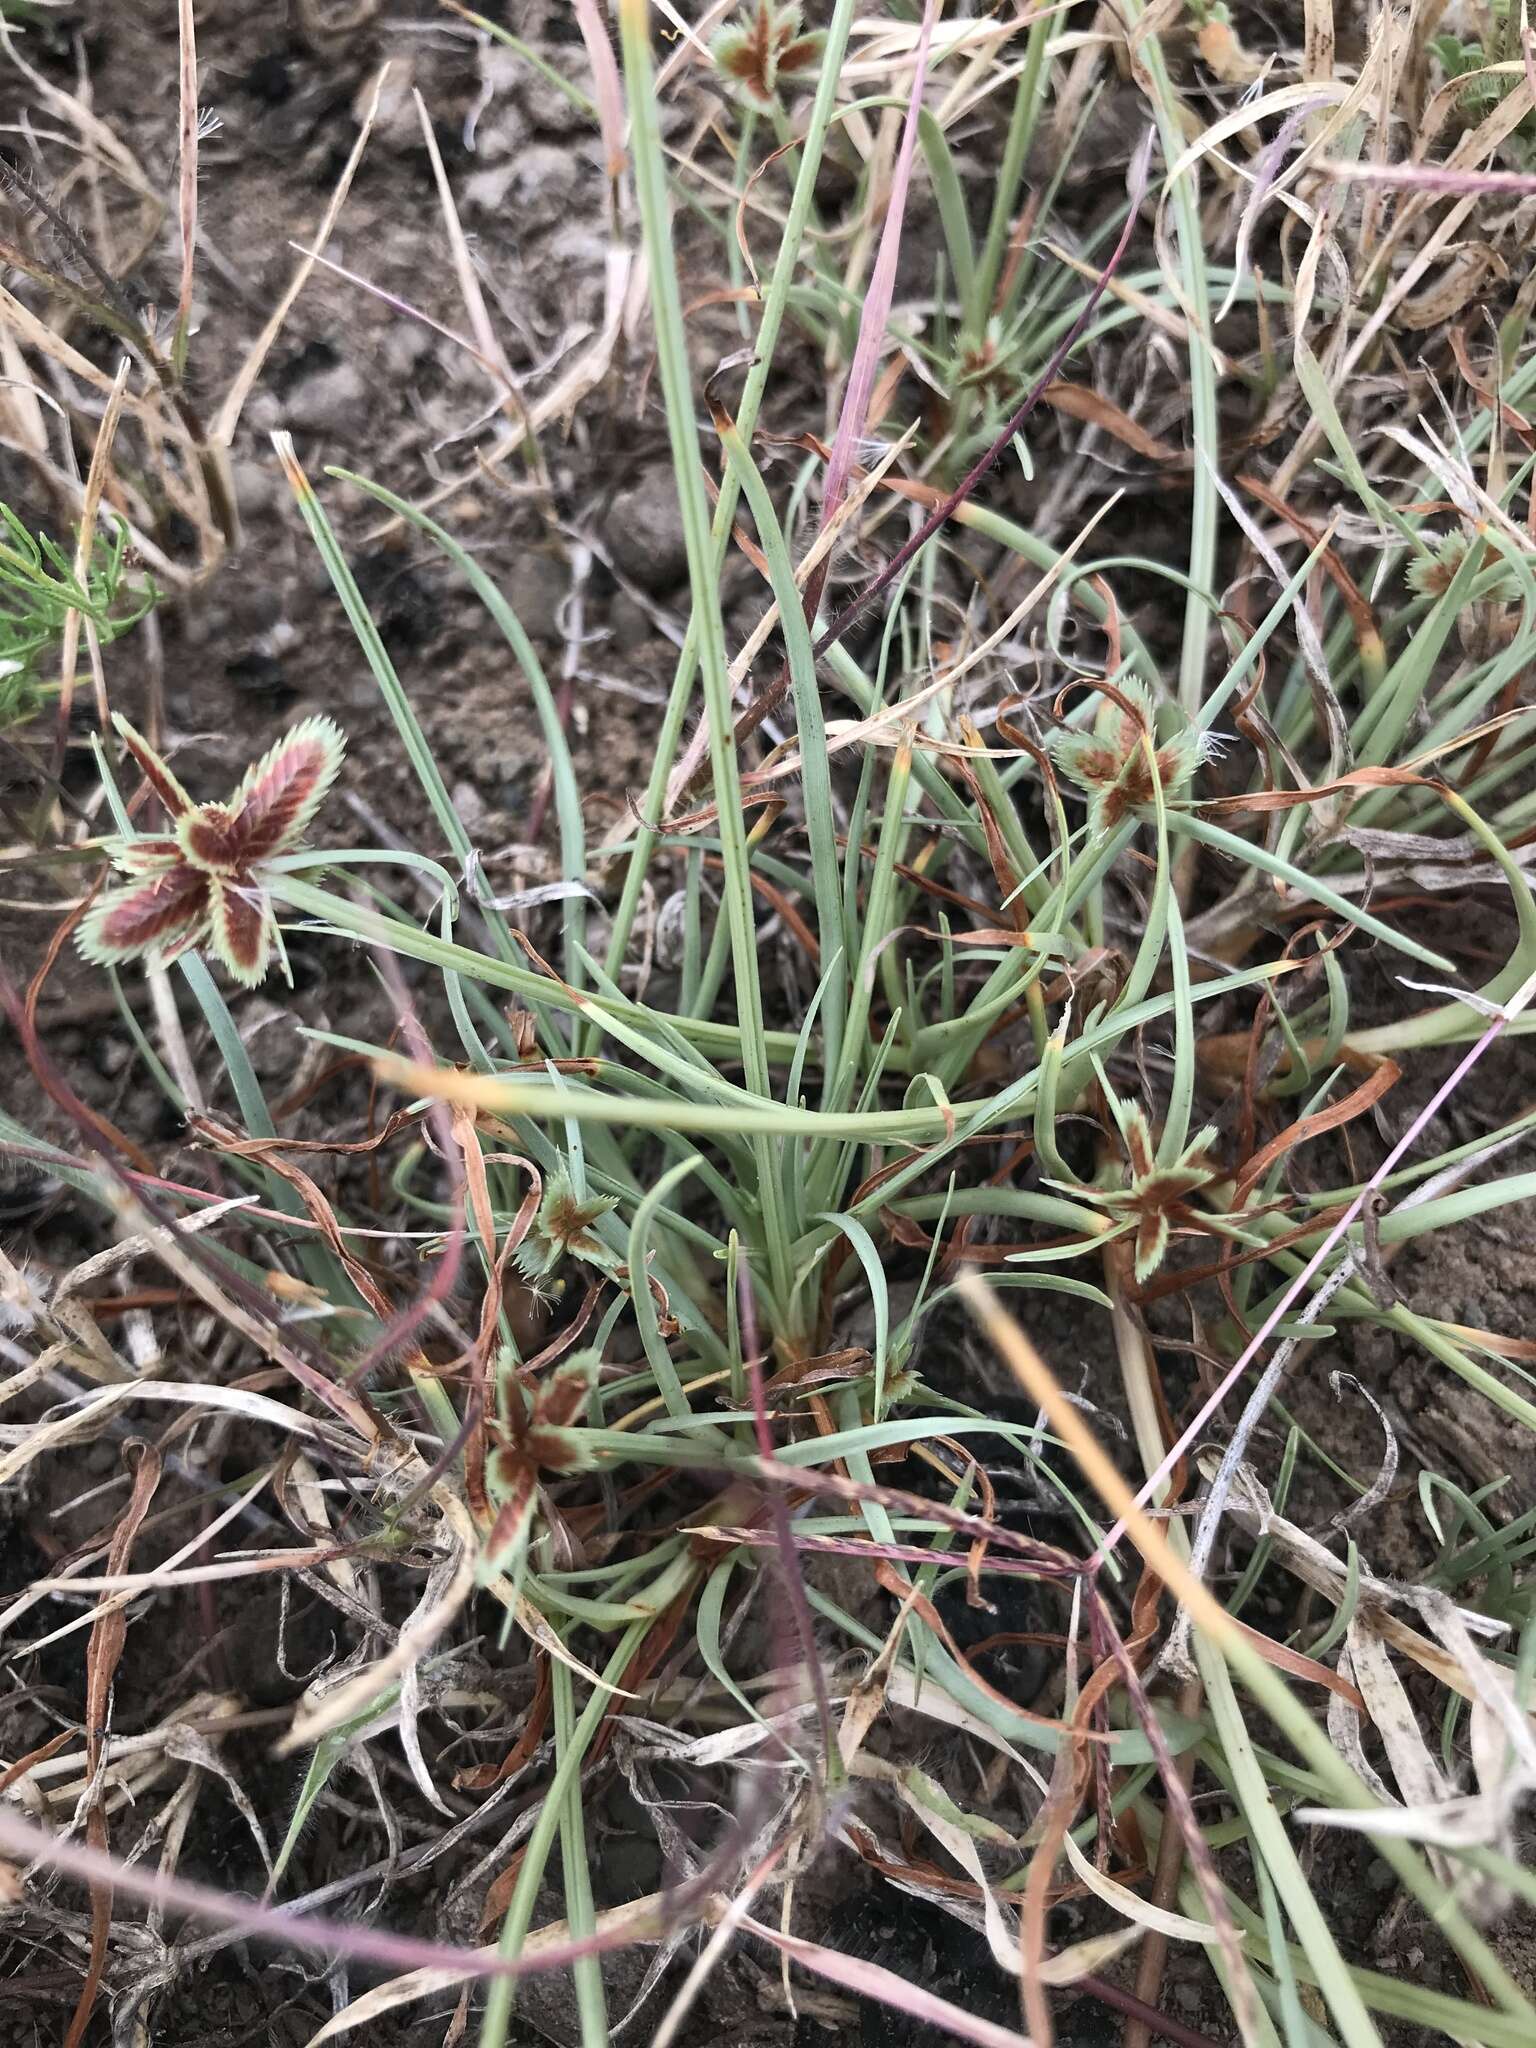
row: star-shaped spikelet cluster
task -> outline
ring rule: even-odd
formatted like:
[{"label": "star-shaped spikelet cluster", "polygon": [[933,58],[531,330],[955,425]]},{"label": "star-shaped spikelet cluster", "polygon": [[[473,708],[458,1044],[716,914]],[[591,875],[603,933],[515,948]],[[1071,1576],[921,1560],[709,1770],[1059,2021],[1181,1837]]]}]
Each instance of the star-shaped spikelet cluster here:
[{"label": "star-shaped spikelet cluster", "polygon": [[311,717],[290,730],[245,776],[227,803],[194,803],[161,756],[120,714],[116,727],[166,814],[169,832],[115,839],[106,848],[114,866],[133,879],[103,893],[83,922],[77,942],[84,957],[99,964],[114,965],[149,956],[164,962],[206,947],[242,985],[255,986],[266,976],[279,941],[264,872],[272,861],[296,848],[343,763],[344,735],[329,717]]}]

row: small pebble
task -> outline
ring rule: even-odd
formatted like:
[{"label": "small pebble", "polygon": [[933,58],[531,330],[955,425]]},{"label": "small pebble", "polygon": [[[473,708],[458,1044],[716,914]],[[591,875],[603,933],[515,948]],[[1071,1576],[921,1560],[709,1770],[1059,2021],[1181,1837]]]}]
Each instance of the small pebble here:
[{"label": "small pebble", "polygon": [[616,493],[604,516],[605,537],[617,566],[653,595],[665,594],[675,588],[687,573],[687,550],[675,483],[669,467],[654,464]]},{"label": "small pebble", "polygon": [[462,824],[471,834],[483,823],[486,812],[485,802],[479,790],[468,781],[460,780],[453,785],[451,792],[452,803]]},{"label": "small pebble", "polygon": [[608,621],[612,647],[618,654],[629,655],[648,645],[654,635],[654,628],[647,613],[625,590],[618,590],[609,605]]},{"label": "small pebble", "polygon": [[352,361],[344,361],[303,380],[288,395],[283,407],[287,427],[302,431],[338,434],[360,421],[370,404],[370,388],[360,369]]}]

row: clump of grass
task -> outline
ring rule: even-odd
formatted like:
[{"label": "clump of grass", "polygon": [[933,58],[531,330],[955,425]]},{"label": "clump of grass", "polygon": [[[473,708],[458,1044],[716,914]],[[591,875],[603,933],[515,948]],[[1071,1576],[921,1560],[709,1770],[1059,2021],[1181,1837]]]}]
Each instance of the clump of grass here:
[{"label": "clump of grass", "polygon": [[[396,1033],[312,1032],[340,1073],[360,1061],[396,1105],[381,1133],[284,1132],[189,918],[115,949],[181,976],[212,1064],[139,1046],[222,1170],[220,1195],[135,1168],[54,1071],[25,1004],[16,1023],[51,1093],[80,1119],[75,1155],[0,1118],[0,1140],[113,1212],[214,1323],[287,1374],[293,1400],[215,1378],[139,1381],[57,1284],[27,1311],[45,1343],[7,1388],[98,1386],[7,1453],[6,1478],[142,1400],[238,1414],[269,1448],[230,1516],[278,1484],[307,1541],[208,1564],[128,1568],[160,1472],[140,1467],[108,1561],[93,1590],[93,1693],[115,1670],[114,1599],[260,1571],[326,1571],[356,1645],[281,1738],[310,1759],[270,1884],[349,1763],[374,1787],[391,1870],[422,1871],[489,1822],[469,1883],[499,1932],[493,1954],[343,1928],[135,1878],[109,1860],[99,1718],[78,1755],[90,1847],[44,1852],[92,1885],[101,1977],[112,1882],[249,1931],[409,1969],[326,2022],[317,2044],[478,1976],[482,2048],[505,2048],[522,1972],[569,1967],[583,2048],[613,2037],[604,1951],[644,1939],[665,1963],[710,1928],[660,2030],[669,2040],[731,1938],[767,1945],[820,1981],[988,2044],[1022,2036],[795,1925],[795,1870],[838,1854],[980,1926],[1034,2043],[1050,2039],[1052,1988],[1071,1985],[1125,2020],[1127,2040],[1205,2038],[1163,2009],[1168,1944],[1198,1947],[1243,2040],[1372,2048],[1394,2021],[1498,2048],[1528,2040],[1536,2015],[1498,1947],[1500,1912],[1536,1899],[1513,1829],[1535,1775],[1530,1509],[1423,1471],[1424,1571],[1413,1580],[1372,1569],[1375,1528],[1402,1456],[1384,1389],[1369,1390],[1390,1447],[1379,1473],[1354,1472],[1290,1397],[1319,1341],[1366,1329],[1416,1349],[1514,1443],[1535,1426],[1527,1338],[1410,1307],[1391,1280],[1398,1248],[1530,1199],[1532,1110],[1434,1152],[1432,1116],[1525,1029],[1536,976],[1531,723],[1527,295],[1517,286],[1493,351],[1456,353],[1449,428],[1407,414],[1383,369],[1424,206],[1311,208],[1291,290],[1256,269],[1263,206],[1390,101],[1320,71],[1199,131],[1157,32],[1136,45],[1164,182],[1117,197],[1070,251],[1033,239],[1025,173],[1043,115],[1076,132],[1088,84],[1043,26],[921,20],[898,38],[835,5],[807,97],[768,80],[729,132],[739,207],[778,172],[752,363],[705,440],[673,223],[681,205],[718,220],[718,173],[667,151],[643,0],[619,7],[632,193],[689,570],[688,625],[634,821],[594,845],[550,678],[506,598],[453,531],[389,485],[339,470],[322,494],[280,437],[277,453],[435,823],[430,848],[348,852],[269,834],[250,911],[376,962]],[[518,923],[479,890],[480,858],[353,574],[330,507],[354,496],[402,521],[478,596],[545,734],[563,889],[549,918]],[[1362,1831],[1455,1960],[1451,1990],[1377,1970],[1286,1823]],[[241,829],[132,735],[128,780],[102,762],[118,864],[160,883]],[[1043,413],[1083,422],[1178,510],[1150,539],[1085,456],[1044,532],[998,509],[997,462],[1044,463]],[[1037,1589],[1059,1661],[1045,1694],[1018,1699],[949,1619],[1014,1579]],[[674,1882],[631,1907],[603,1897],[594,1798],[613,1768],[655,1816]],[[1177,447],[1082,377],[1151,330],[1181,412]],[[904,333],[894,296],[921,161],[942,232],[929,344]],[[762,432],[792,322],[831,368],[831,431]],[[757,572],[781,683],[764,690],[728,637],[720,578],[736,542]],[[974,248],[960,143],[985,94],[1012,87],[998,196]],[[864,137],[848,217],[865,251],[836,275],[819,174],[849,133]],[[1029,1422],[965,1398],[970,1317],[1020,1382]],[[1102,1333],[1108,1384],[1025,1334],[1053,1305]],[[1287,427],[1266,475],[1235,466],[1218,394]],[[909,1714],[999,1760],[983,1785],[902,1747]],[[363,1220],[310,1171],[313,1153],[389,1160]],[[1377,354],[1318,280],[1350,255],[1376,279]],[[1028,1473],[1050,1541],[1000,1518],[991,1471],[1002,1458]],[[1472,1049],[1384,1145],[1372,1135],[1451,1044]],[[494,1748],[485,1765],[450,1762],[438,1719],[451,1704]],[[943,392],[913,430],[892,333]],[[1091,1931],[1062,1947],[1047,1912],[1064,1885],[1094,1902]],[[1350,1502],[1321,1533],[1292,1516],[1303,1474]],[[1245,1620],[1260,1584],[1301,1600],[1285,1637]],[[1482,961],[1441,911],[1470,891],[1489,904]],[[491,1631],[522,1690],[505,1712],[472,1644]],[[861,60],[890,67],[875,126],[853,120]],[[681,939],[658,970],[645,909],[661,898]],[[787,488],[766,455],[789,440],[806,463]],[[557,1868],[564,1920],[533,1927]],[[36,1853],[36,1832],[5,1815],[0,1840]],[[701,709],[700,780],[683,736]],[[1233,137],[1257,153],[1230,187]]]}]

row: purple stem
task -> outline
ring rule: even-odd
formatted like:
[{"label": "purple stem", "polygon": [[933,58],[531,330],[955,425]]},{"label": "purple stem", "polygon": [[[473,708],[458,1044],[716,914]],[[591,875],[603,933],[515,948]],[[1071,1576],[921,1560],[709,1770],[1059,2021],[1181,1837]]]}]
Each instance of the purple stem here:
[{"label": "purple stem", "polygon": [[850,625],[889,584],[943,525],[997,463],[1019,429],[1032,412],[1085,331],[1103,295],[1126,254],[1146,188],[1154,132],[1149,130],[1132,164],[1128,214],[1113,254],[1093,285],[1079,315],[1024,400],[991,445],[959,483],[865,589],[836,618],[816,642],[814,651],[818,657],[844,636]]},{"label": "purple stem", "polygon": [[400,1971],[418,1968],[446,1969],[462,1977],[514,1976],[565,1968],[586,1955],[633,1944],[640,1936],[632,1925],[541,1949],[521,1959],[502,1959],[494,1949],[473,1949],[380,1930],[353,1921],[339,1922],[261,1905],[251,1899],[127,1863],[107,1853],[49,1833],[22,1818],[13,1807],[0,1802],[0,1847],[24,1862],[37,1861],[87,1884],[108,1887],[121,1894],[180,1910],[223,1927],[330,1956],[347,1956]]},{"label": "purple stem", "polygon": [[[869,406],[890,311],[927,70],[931,35],[937,11],[936,0],[926,0],[916,54],[914,75],[876,259],[863,304],[856,348],[824,480],[821,523],[823,532],[843,499]],[[813,623],[832,559],[830,551],[808,580],[803,597],[807,621]]]},{"label": "purple stem", "polygon": [[[830,1699],[815,1640],[813,1618],[806,1594],[787,1506],[782,1492],[771,1489],[768,1496],[780,1576],[814,1694],[828,1768],[838,1753]],[[768,1417],[754,1296],[747,1262],[743,1258],[738,1269],[738,1295],[742,1344],[745,1352],[756,1439],[760,1457],[769,1464],[775,1462],[775,1447]]]}]

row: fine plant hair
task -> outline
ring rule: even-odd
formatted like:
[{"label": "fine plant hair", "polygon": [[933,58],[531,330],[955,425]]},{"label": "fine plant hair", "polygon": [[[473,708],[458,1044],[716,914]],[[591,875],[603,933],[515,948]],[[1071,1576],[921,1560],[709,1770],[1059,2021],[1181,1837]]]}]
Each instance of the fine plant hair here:
[{"label": "fine plant hair", "polygon": [[36,175],[10,157],[0,154],[0,194],[19,235],[15,241],[0,240],[0,259],[104,317],[126,338],[144,339],[141,311],[130,292],[100,264],[86,237],[43,188]]}]

